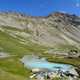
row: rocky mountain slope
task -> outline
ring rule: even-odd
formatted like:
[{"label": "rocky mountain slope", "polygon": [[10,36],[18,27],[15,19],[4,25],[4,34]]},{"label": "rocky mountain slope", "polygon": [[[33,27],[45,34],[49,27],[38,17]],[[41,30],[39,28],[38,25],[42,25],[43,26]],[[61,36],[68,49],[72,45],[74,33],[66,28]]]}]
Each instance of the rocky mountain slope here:
[{"label": "rocky mountain slope", "polygon": [[[6,28],[6,32],[13,37],[16,37],[16,35],[22,37],[31,41],[31,42],[46,46],[54,47],[55,46],[66,45],[70,45],[78,47],[80,46],[79,42],[80,44],[80,17],[73,15],[68,15],[70,14],[56,12],[56,13],[50,15],[46,17],[35,17],[27,16],[17,13],[0,13],[0,31],[4,31],[5,32],[4,28],[5,30]],[[16,28],[16,32],[15,30]]]}]

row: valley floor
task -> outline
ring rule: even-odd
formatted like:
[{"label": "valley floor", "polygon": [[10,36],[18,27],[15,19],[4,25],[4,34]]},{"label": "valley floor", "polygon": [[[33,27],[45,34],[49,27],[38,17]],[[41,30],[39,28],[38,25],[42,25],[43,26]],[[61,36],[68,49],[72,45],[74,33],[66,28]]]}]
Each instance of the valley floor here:
[{"label": "valley floor", "polygon": [[[4,58],[2,59],[1,57],[0,62],[0,80],[29,80],[29,76],[31,75],[31,71],[26,68],[25,69],[22,63],[21,63],[19,59],[22,57],[20,56],[21,57],[17,56],[13,56],[15,57]],[[47,58],[48,60],[52,62],[63,63],[71,64],[77,67],[78,67],[79,64],[80,66],[80,61],[79,63],[80,59],[67,59],[63,58],[59,57],[61,58],[52,56],[48,55],[50,56],[46,55],[47,56],[43,55],[41,57],[43,56]]]}]

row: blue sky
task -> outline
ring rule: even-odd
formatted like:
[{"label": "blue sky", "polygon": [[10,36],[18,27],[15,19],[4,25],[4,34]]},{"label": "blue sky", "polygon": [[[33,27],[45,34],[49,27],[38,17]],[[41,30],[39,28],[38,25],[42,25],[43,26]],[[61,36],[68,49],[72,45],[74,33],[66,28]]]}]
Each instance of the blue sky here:
[{"label": "blue sky", "polygon": [[15,11],[25,13],[29,15],[36,16],[45,16],[53,12],[58,11],[65,12],[78,15],[80,16],[80,8],[79,3],[80,5],[80,0],[0,0],[0,11]]}]

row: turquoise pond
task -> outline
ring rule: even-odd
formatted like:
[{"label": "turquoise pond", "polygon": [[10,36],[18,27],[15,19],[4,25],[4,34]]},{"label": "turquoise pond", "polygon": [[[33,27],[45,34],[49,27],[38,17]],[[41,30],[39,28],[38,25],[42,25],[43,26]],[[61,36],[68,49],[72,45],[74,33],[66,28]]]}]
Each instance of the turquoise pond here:
[{"label": "turquoise pond", "polygon": [[30,69],[39,68],[48,69],[54,71],[59,70],[59,69],[63,71],[63,72],[68,71],[74,67],[71,65],[66,64],[54,63],[48,62],[48,61],[44,59],[40,59],[37,57],[36,57],[24,56],[21,60],[23,64],[24,62],[24,66]]}]

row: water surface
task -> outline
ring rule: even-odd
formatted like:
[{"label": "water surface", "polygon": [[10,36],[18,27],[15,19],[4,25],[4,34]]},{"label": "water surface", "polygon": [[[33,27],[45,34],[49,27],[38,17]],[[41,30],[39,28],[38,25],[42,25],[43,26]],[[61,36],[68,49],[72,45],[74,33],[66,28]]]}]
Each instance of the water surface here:
[{"label": "water surface", "polygon": [[24,56],[21,60],[23,64],[24,62],[24,66],[30,69],[39,68],[44,69],[42,68],[47,69],[54,71],[59,70],[59,69],[63,71],[64,72],[71,70],[73,68],[75,68],[71,65],[67,64],[53,63],[49,62],[45,59],[39,59],[39,57],[31,56]]}]

